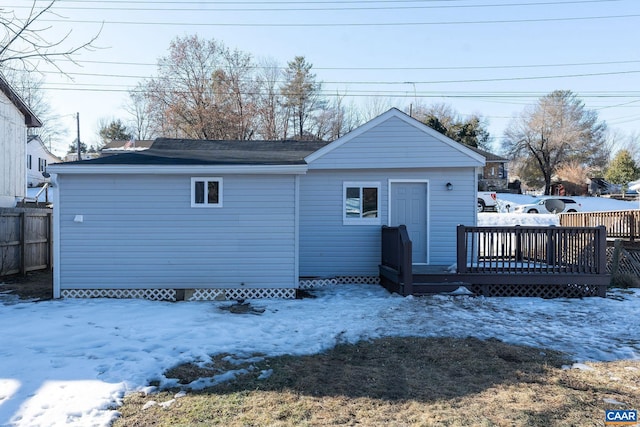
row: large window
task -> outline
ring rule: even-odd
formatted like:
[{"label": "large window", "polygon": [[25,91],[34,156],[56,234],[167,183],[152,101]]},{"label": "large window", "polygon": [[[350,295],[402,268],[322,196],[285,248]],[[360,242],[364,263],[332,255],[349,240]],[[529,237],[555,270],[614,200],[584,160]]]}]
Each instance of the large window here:
[{"label": "large window", "polygon": [[380,182],[345,182],[343,185],[343,195],[344,204],[343,223],[346,225],[377,225],[381,223],[379,210],[380,204]]},{"label": "large window", "polygon": [[222,178],[191,178],[191,207],[222,207]]}]

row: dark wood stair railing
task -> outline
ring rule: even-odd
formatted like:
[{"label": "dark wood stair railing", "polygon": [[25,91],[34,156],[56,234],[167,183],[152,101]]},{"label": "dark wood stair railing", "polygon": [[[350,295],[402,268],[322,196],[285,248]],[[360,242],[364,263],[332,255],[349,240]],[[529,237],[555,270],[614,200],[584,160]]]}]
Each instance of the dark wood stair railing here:
[{"label": "dark wood stair railing", "polygon": [[401,287],[399,291],[403,296],[412,295],[413,291],[412,252],[412,243],[409,237],[405,224],[395,227],[382,226],[382,233],[381,270],[384,271],[386,267],[397,272],[396,283],[398,282]]}]

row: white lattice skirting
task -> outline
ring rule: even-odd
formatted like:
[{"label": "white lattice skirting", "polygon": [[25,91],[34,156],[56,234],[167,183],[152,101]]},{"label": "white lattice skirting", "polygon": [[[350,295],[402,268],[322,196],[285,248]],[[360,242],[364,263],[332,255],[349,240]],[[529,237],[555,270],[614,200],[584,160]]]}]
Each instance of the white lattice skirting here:
[{"label": "white lattice skirting", "polygon": [[379,276],[338,276],[330,278],[310,278],[300,279],[299,284],[299,289],[315,289],[333,285],[348,284],[368,284],[375,285],[379,284]]},{"label": "white lattice skirting", "polygon": [[173,289],[67,289],[61,291],[61,297],[64,298],[137,298],[153,300],[176,301],[176,291]]},{"label": "white lattice skirting", "polygon": [[[118,298],[122,299],[135,298],[162,301],[176,301],[180,300],[197,301],[231,300],[250,299],[295,299],[297,289],[291,288],[259,288],[251,289],[229,288],[227,289],[186,289],[182,290],[170,289],[66,289],[61,291],[61,298]],[[333,285],[348,284],[379,284],[379,276],[338,276],[331,278],[307,278],[299,280],[299,289],[309,290]]]},{"label": "white lattice skirting", "polygon": [[265,288],[261,288],[257,289],[194,289],[191,296],[185,296],[185,300],[194,301],[227,300],[254,299],[267,299],[271,298],[284,299],[294,299],[296,296],[296,289],[288,288],[277,288],[273,289]]}]

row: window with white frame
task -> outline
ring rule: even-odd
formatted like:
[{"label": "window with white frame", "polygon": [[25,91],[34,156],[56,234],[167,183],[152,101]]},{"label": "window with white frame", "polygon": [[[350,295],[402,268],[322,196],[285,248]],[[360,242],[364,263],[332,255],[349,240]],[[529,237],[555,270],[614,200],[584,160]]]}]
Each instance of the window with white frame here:
[{"label": "window with white frame", "polygon": [[45,172],[46,170],[46,166],[47,162],[46,159],[39,158],[38,161],[39,165],[38,166],[38,170],[41,172]]},{"label": "window with white frame", "polygon": [[27,158],[27,167],[30,171],[32,168],[32,155],[28,155]]},{"label": "window with white frame", "polygon": [[380,182],[343,182],[343,201],[344,205],[343,218],[343,224],[348,225],[378,225],[381,223],[380,216]]},{"label": "window with white frame", "polygon": [[191,207],[222,207],[222,186],[223,182],[222,178],[204,177],[195,177],[191,179]]}]

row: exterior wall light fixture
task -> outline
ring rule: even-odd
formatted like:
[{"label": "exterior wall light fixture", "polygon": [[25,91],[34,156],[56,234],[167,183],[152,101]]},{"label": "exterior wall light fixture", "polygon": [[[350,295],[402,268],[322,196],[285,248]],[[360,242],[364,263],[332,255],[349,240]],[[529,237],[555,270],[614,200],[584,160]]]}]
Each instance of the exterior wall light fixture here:
[{"label": "exterior wall light fixture", "polygon": [[448,191],[452,191],[453,189],[453,184],[451,182],[447,182],[446,185],[447,192]]}]

